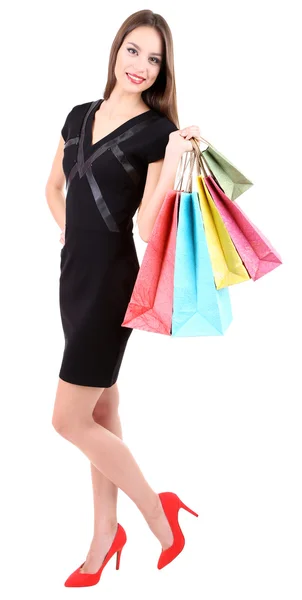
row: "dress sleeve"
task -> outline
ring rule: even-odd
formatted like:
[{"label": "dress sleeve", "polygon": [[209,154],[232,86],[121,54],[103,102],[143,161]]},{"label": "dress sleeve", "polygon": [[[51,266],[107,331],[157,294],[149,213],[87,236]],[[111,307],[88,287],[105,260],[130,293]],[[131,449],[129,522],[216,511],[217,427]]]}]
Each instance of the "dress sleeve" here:
[{"label": "dress sleeve", "polygon": [[154,126],[152,132],[151,138],[146,145],[145,152],[145,158],[148,163],[154,162],[164,158],[166,146],[169,140],[169,134],[174,131],[178,130],[175,124],[166,117],[164,117],[157,122]]},{"label": "dress sleeve", "polygon": [[65,120],[65,122],[61,130],[61,134],[65,142],[66,142],[69,133],[70,119],[73,108],[72,108],[68,114]]}]

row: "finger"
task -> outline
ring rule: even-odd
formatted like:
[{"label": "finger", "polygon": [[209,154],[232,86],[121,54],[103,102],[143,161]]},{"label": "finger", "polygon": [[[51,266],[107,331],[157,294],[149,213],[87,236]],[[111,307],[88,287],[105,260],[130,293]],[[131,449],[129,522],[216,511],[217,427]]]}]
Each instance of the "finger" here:
[{"label": "finger", "polygon": [[194,137],[200,137],[200,133],[199,129],[194,128],[190,128],[190,131],[187,131],[185,135],[187,136]]}]

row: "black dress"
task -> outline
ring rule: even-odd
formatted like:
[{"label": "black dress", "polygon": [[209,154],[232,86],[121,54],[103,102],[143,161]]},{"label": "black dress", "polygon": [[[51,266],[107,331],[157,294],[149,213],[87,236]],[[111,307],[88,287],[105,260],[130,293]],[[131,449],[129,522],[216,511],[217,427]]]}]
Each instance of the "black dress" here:
[{"label": "black dress", "polygon": [[67,117],[61,132],[65,142],[64,148],[63,167],[66,179],[66,220],[65,243],[61,251],[59,293],[60,311],[65,340],[65,345],[59,377],[68,382],[85,386],[110,387],[116,382],[124,353],[132,329],[121,325],[133,290],[139,267],[133,236],[133,217],[137,210],[142,198],[149,163],[163,158],[170,133],[178,129],[167,117],[151,109],[132,118],[92,145],[92,126],[95,112],[104,99],[73,106]]}]

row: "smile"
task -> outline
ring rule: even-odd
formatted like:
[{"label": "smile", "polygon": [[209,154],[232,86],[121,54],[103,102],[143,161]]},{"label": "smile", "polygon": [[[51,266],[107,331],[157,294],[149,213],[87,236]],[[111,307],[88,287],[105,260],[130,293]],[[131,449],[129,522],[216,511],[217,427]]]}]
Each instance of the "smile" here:
[{"label": "smile", "polygon": [[141,83],[146,79],[127,73],[126,74],[127,76],[130,81],[134,83]]}]

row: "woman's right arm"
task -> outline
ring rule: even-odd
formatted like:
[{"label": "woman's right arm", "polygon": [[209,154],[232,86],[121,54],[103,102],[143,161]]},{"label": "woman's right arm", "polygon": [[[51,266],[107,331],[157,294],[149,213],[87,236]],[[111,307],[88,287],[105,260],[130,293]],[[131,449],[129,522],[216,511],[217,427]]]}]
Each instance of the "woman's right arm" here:
[{"label": "woman's right arm", "polygon": [[62,232],[65,231],[66,209],[64,189],[65,183],[65,177],[62,164],[64,151],[64,140],[61,134],[59,143],[52,165],[45,189],[45,193],[48,205],[54,218]]}]

